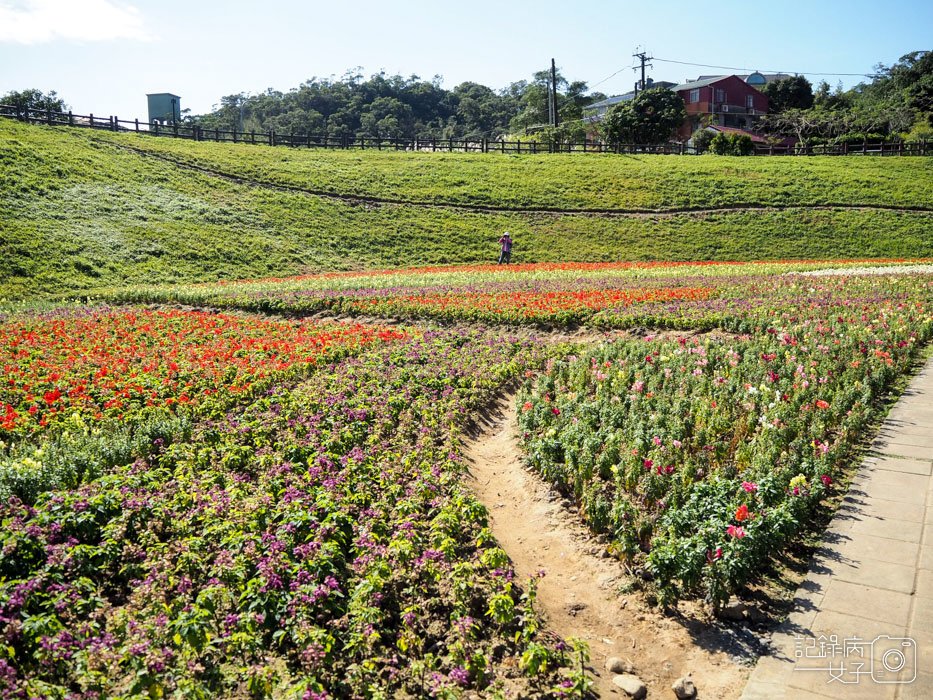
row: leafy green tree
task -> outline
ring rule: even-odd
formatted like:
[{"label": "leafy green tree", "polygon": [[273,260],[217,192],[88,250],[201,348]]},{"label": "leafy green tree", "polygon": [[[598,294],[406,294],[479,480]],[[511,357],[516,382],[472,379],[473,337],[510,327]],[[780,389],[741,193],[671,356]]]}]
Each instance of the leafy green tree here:
[{"label": "leafy green tree", "polygon": [[751,155],[754,151],[754,145],[750,136],[746,134],[728,134],[721,132],[713,137],[709,142],[709,148],[712,153],[719,155],[746,156]]},{"label": "leafy green tree", "polygon": [[603,124],[603,134],[610,143],[658,144],[670,140],[676,129],[683,123],[687,116],[683,100],[679,95],[665,88],[652,88],[641,92],[632,100],[620,103],[610,110]]},{"label": "leafy green tree", "polygon": [[769,98],[769,113],[779,113],[789,109],[809,109],[814,103],[812,84],[803,76],[796,76],[775,81],[764,85],[760,90]]},{"label": "leafy green tree", "polygon": [[694,147],[697,153],[704,153],[709,150],[711,141],[717,135],[709,129],[701,128],[694,132],[692,136],[693,147]]},{"label": "leafy green tree", "polygon": [[58,96],[55,90],[45,93],[37,89],[29,89],[21,91],[12,91],[0,97],[0,104],[14,106],[21,110],[50,110],[54,112],[66,112],[71,108]]}]

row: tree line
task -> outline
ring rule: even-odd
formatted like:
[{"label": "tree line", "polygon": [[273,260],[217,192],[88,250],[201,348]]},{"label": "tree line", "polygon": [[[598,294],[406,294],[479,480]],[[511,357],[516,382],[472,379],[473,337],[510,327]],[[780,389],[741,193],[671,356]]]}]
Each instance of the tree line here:
[{"label": "tree line", "polygon": [[764,85],[763,92],[769,96],[769,112],[758,124],[763,133],[793,137],[801,142],[815,144],[904,138],[908,140],[933,139],[933,51],[914,51],[903,56],[892,66],[877,64],[872,81],[860,83],[847,91],[838,86],[833,90],[825,80],[814,88],[802,75]]},{"label": "tree line", "polygon": [[[498,91],[475,82],[464,82],[449,90],[443,87],[439,75],[432,80],[379,73],[365,79],[360,73],[349,73],[340,79],[313,78],[286,92],[270,89],[257,95],[240,93],[222,97],[219,106],[211,113],[193,116],[185,115],[185,120],[206,129],[215,129],[324,135],[340,138],[366,137],[400,139],[493,139],[541,126],[547,123],[549,71],[539,71],[530,80],[517,81]],[[566,124],[581,124],[584,106],[606,97],[601,93],[588,93],[586,82],[568,80],[557,73],[557,102],[560,121]]]},{"label": "tree line", "polygon": [[[542,140],[578,141],[595,136],[614,142],[654,144],[669,141],[686,116],[680,96],[661,88],[643,90],[634,99],[619,103],[600,121],[585,119],[585,107],[607,96],[588,90],[587,82],[567,79],[558,71],[556,99],[560,125],[556,130],[548,124],[551,71],[541,70],[498,91],[475,82],[464,82],[449,90],[443,87],[440,75],[431,80],[378,73],[366,78],[359,72],[350,72],[339,79],[312,78],[287,92],[270,89],[255,95],[241,93],[224,96],[210,113],[195,116],[184,110],[183,122],[209,129],[324,135],[340,138],[427,139],[495,139],[533,134]],[[769,112],[755,128],[776,140],[787,135],[808,143],[838,142],[847,139],[933,138],[933,52],[916,50],[903,56],[892,66],[877,65],[873,78],[846,91],[822,81],[816,88],[802,75],[763,85],[762,90],[769,98]],[[21,107],[67,111],[67,104],[53,91],[47,94],[35,89],[5,94],[0,102]]]}]

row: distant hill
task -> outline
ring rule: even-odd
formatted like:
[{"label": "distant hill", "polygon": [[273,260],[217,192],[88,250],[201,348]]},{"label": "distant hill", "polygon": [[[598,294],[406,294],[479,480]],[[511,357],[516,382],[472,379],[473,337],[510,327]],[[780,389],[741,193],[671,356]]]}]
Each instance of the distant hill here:
[{"label": "distant hill", "polygon": [[27,125],[0,119],[0,298],[19,299],[54,294],[78,295],[93,288],[138,282],[234,279],[328,270],[495,260],[498,236],[508,228],[516,241],[516,261],[591,260],[752,260],[757,259],[933,257],[933,160],[926,158],[754,158],[588,155],[526,156],[355,151],[314,151],[246,145],[198,143],[137,135]]}]

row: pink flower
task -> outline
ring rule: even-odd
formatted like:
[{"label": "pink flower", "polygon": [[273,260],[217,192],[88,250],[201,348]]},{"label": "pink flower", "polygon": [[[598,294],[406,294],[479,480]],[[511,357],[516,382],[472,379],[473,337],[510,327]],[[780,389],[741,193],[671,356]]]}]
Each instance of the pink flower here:
[{"label": "pink flower", "polygon": [[832,483],[832,479],[829,475],[823,474],[820,478],[824,486],[828,486]]},{"label": "pink flower", "polygon": [[731,536],[739,539],[745,537],[746,533],[742,527],[733,525],[729,525],[727,529],[727,534]]},{"label": "pink flower", "polygon": [[646,470],[650,470],[653,466],[654,465],[653,460],[649,459],[644,459],[643,461],[643,465]]},{"label": "pink flower", "polygon": [[755,483],[746,481],[742,481],[742,488],[748,493],[755,493],[758,489],[758,485]]},{"label": "pink flower", "polygon": [[559,408],[555,407],[553,407],[552,410],[553,414],[556,416],[560,415],[561,412]]},{"label": "pink flower", "polygon": [[750,517],[749,512],[747,505],[743,504],[736,510],[735,516],[735,520],[739,522],[746,520]]},{"label": "pink flower", "polygon": [[662,442],[661,438],[658,436],[654,436],[652,439],[653,444],[657,446],[661,446]]},{"label": "pink flower", "polygon": [[707,561],[710,565],[715,561],[722,558],[722,548],[718,547],[714,553],[712,550],[708,550],[706,554]]}]

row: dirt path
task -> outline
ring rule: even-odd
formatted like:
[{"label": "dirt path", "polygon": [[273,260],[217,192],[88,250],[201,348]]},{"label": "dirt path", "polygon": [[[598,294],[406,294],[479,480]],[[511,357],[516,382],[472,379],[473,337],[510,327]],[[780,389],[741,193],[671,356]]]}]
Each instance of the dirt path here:
[{"label": "dirt path", "polygon": [[617,591],[628,578],[618,561],[603,555],[604,549],[550,487],[523,467],[517,440],[514,395],[505,395],[480,424],[478,436],[466,447],[470,473],[469,486],[490,510],[491,527],[500,544],[511,557],[516,572],[523,581],[542,570],[546,571],[538,586],[537,608],[551,630],[564,638],[577,637],[589,642],[596,693],[601,697],[627,697],[611,683],[612,674],[605,670],[606,658],[617,657],[631,662],[635,673],[648,685],[649,697],[674,697],[670,686],[677,678],[691,673],[701,698],[727,700],[739,697],[749,674],[749,667],[736,662],[736,657],[750,656],[737,632],[704,622],[701,611],[682,606],[680,617],[666,616],[647,607],[636,594],[620,595]]}]

